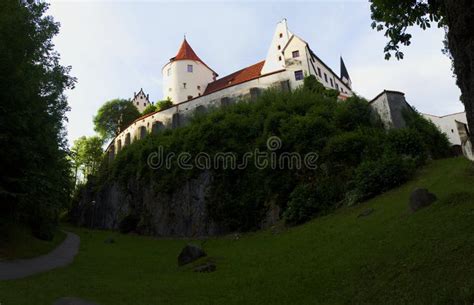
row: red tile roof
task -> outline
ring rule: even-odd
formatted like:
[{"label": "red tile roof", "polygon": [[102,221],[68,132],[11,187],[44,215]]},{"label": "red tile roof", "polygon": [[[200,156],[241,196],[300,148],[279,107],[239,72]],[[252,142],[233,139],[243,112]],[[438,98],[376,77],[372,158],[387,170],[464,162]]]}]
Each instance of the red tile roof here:
[{"label": "red tile roof", "polygon": [[234,85],[246,82],[261,76],[261,71],[265,62],[264,60],[257,63],[219,79],[208,84],[203,95],[209,94]]},{"label": "red tile roof", "polygon": [[170,59],[170,61],[187,60],[192,60],[197,61],[203,64],[204,65],[217,75],[218,74],[214,71],[201,60],[194,51],[189,44],[186,39],[184,39],[176,56]]}]

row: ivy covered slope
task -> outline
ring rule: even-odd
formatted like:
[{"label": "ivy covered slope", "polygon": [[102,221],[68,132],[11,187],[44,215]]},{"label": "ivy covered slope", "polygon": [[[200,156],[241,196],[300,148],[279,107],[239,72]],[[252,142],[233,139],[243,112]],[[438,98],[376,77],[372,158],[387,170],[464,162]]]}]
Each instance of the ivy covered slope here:
[{"label": "ivy covered slope", "polygon": [[206,197],[206,204],[212,219],[230,231],[258,229],[269,205],[278,206],[287,223],[296,224],[304,222],[315,216],[325,214],[342,205],[351,205],[388,190],[408,180],[428,159],[449,156],[449,145],[447,139],[430,123],[414,112],[405,113],[408,128],[386,131],[366,100],[354,96],[345,101],[337,101],[337,92],[325,89],[312,77],[308,77],[302,88],[289,93],[268,90],[255,101],[239,103],[195,116],[187,126],[151,135],[124,148],[111,163],[104,165],[100,173],[99,186],[111,181],[119,181],[125,187],[131,178],[152,186],[158,191],[171,193],[185,181],[200,174],[201,169],[183,170],[178,167],[174,157],[170,168],[151,169],[147,164],[148,155],[163,147],[163,154],[189,152],[193,157],[202,151],[212,156],[219,152],[232,152],[238,156],[238,164],[245,152],[268,151],[267,141],[270,136],[278,136],[281,140],[281,147],[274,153],[294,152],[304,155],[310,152],[319,154],[317,170],[303,166],[299,169],[279,168],[258,169],[252,160],[245,169],[231,169],[215,168],[210,170],[213,178]]}]

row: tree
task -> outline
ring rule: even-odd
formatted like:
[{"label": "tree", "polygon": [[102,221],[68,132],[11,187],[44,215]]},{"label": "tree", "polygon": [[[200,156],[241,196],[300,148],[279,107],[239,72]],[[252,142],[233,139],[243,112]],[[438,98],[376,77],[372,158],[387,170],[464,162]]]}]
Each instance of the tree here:
[{"label": "tree", "polygon": [[45,239],[51,239],[59,213],[68,203],[72,189],[72,180],[70,164],[67,158],[67,146],[64,127],[65,115],[69,109],[64,91],[74,87],[75,79],[69,75],[70,67],[60,66],[60,56],[54,49],[52,39],[59,31],[59,25],[49,16],[44,15],[48,7],[47,3],[36,1],[5,0],[0,2],[0,145],[0,217],[10,221],[26,223],[31,226],[36,236]]},{"label": "tree", "polygon": [[120,131],[124,129],[136,119],[140,116],[140,114],[136,107],[133,105],[131,101],[124,99],[115,99],[106,102],[98,111],[97,114],[93,119],[95,132],[98,132],[104,141],[110,140],[120,133]]},{"label": "tree", "polygon": [[165,99],[167,100],[158,101],[156,104],[156,110],[158,111],[166,109],[172,106],[173,104],[171,100],[169,99]]},{"label": "tree", "polygon": [[381,31],[385,29],[385,36],[390,39],[384,50],[386,59],[390,58],[393,52],[397,59],[402,59],[404,54],[400,50],[400,45],[409,45],[412,37],[407,31],[408,27],[416,25],[423,29],[430,28],[431,23],[437,23],[438,27],[444,27],[446,31],[446,38],[445,45],[453,62],[454,73],[457,77],[457,84],[461,91],[461,100],[465,107],[467,119],[470,131],[470,141],[474,144],[474,30],[474,1],[470,0],[402,0],[398,1],[386,0],[370,0],[373,23],[371,27]]},{"label": "tree", "polygon": [[[102,147],[103,143],[102,139],[98,136],[93,136],[89,137],[83,136],[74,141],[74,146],[70,149],[73,154],[74,167],[82,173],[82,177],[86,178],[90,175],[96,174],[98,170],[103,157],[103,151]],[[76,181],[77,179],[77,171],[76,173]]]},{"label": "tree", "polygon": [[158,111],[157,110],[155,105],[150,104],[143,110],[142,115],[145,115],[151,113]]}]

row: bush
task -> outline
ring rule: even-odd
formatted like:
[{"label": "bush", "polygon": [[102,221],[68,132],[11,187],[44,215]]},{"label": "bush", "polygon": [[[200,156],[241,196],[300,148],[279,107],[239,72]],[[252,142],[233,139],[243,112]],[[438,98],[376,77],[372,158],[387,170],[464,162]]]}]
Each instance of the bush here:
[{"label": "bush", "polygon": [[389,130],[387,137],[387,147],[386,149],[399,155],[409,156],[415,160],[417,164],[421,164],[425,163],[428,155],[428,151],[423,139],[422,135],[417,131],[413,129],[409,128],[404,128],[402,129],[393,129]]},{"label": "bush", "polygon": [[357,168],[355,172],[354,184],[357,190],[360,195],[360,199],[365,199],[370,198],[384,192],[405,182],[414,174],[416,167],[413,159],[401,156],[394,153],[388,153],[383,155],[380,159],[363,161]]},{"label": "bush", "polygon": [[422,115],[415,111],[404,111],[403,116],[406,122],[408,127],[414,130],[418,131],[421,136],[423,144],[425,145],[426,150],[430,157],[436,159],[448,157],[451,155],[451,145],[446,135],[439,130],[432,122],[424,118]]}]

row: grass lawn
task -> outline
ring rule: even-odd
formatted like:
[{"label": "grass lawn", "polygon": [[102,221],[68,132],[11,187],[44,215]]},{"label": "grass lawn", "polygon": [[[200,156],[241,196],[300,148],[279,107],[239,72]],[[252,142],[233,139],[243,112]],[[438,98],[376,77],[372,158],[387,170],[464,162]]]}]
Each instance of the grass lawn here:
[{"label": "grass lawn", "polygon": [[11,225],[6,223],[0,226],[0,261],[19,258],[29,258],[39,256],[48,253],[60,244],[65,239],[66,235],[65,232],[57,231],[52,241],[46,241],[35,238],[31,233],[30,229],[26,227],[18,225]]},{"label": "grass lawn", "polygon": [[[415,180],[401,187],[355,207],[340,209],[334,214],[316,219],[307,224],[274,234],[272,230],[244,235],[239,239],[225,238],[209,239],[203,247],[217,264],[217,272],[205,274],[192,272],[189,267],[177,267],[177,256],[186,240],[158,240],[146,237],[121,235],[111,232],[69,228],[81,236],[81,250],[72,265],[25,279],[0,282],[0,304],[5,305],[49,305],[59,297],[76,296],[105,305],[204,304],[378,304],[472,304],[474,299],[474,170],[465,159],[457,158],[434,162],[423,169]],[[407,205],[409,194],[416,187],[426,187],[435,192],[439,199],[436,204],[415,213],[409,213]],[[358,218],[357,214],[370,207],[376,209],[370,216]],[[107,244],[103,241],[110,235],[116,240],[116,244]]]}]

